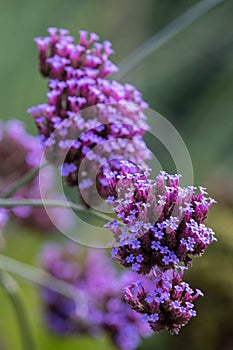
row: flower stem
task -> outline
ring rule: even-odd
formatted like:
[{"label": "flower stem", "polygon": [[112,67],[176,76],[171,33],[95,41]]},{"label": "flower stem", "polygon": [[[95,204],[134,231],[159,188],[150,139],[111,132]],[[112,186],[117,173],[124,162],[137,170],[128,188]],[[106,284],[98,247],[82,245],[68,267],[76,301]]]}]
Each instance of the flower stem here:
[{"label": "flower stem", "polygon": [[49,289],[62,295],[66,297],[81,302],[79,303],[84,303],[86,300],[85,295],[69,284],[52,276],[43,270],[40,269],[21,262],[10,257],[0,254],[0,261],[2,269],[7,272],[15,274],[33,283],[45,288]]},{"label": "flower stem", "polygon": [[114,79],[120,79],[139,64],[142,61],[171,39],[176,35],[187,27],[193,22],[211,10],[218,5],[224,2],[224,0],[204,0],[200,1],[178,17],[153,36],[147,40],[144,44],[139,47],[124,59],[120,64],[118,73],[114,74]]},{"label": "flower stem", "polygon": [[[105,223],[109,221],[112,221],[113,218],[110,216],[100,212],[92,209],[86,210],[86,208],[81,205],[68,201],[56,200],[50,200],[28,199],[10,199],[0,198],[0,207],[11,208],[11,207],[20,206],[41,207],[49,207],[66,208],[70,208],[78,212],[83,213],[87,212],[88,213],[92,216],[102,220]],[[121,224],[120,220],[118,224]]]},{"label": "flower stem", "polygon": [[8,274],[1,270],[0,273],[0,283],[1,285],[4,289],[11,301],[12,305],[14,308],[21,334],[22,339],[23,347],[24,350],[35,350],[36,348],[32,333],[31,334],[31,329],[27,315],[25,311],[25,308],[21,299],[18,286],[14,279]]},{"label": "flower stem", "polygon": [[15,181],[11,186],[9,190],[8,190],[4,193],[2,195],[3,198],[8,198],[10,197],[22,187],[28,183],[36,177],[41,169],[48,165],[47,163],[35,168],[28,172],[18,180]]}]

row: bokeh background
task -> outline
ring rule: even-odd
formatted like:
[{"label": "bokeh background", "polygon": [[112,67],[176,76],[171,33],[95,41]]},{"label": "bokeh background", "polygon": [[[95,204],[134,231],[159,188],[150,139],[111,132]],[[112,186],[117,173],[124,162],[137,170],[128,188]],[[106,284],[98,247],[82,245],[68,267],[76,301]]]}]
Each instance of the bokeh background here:
[{"label": "bokeh background", "polygon": [[[233,0],[227,0],[197,20],[152,54],[121,78],[121,82],[130,82],[143,92],[144,99],[149,103],[151,108],[162,114],[176,127],[186,144],[192,159],[196,184],[208,187],[209,193],[219,202],[211,210],[208,223],[216,232],[218,243],[210,247],[202,259],[196,259],[186,278],[193,287],[198,287],[204,291],[205,297],[197,301],[198,316],[176,336],[171,336],[166,333],[156,334],[142,343],[140,349],[148,350],[152,349],[229,350],[233,349],[233,325],[232,321],[233,307],[233,238],[232,234],[233,220],[233,83]],[[192,0],[147,0],[143,1],[139,0],[66,0],[0,0],[0,31],[1,51],[0,58],[0,83],[1,99],[0,118],[4,120],[15,118],[25,121],[29,132],[37,134],[32,118],[25,112],[29,107],[44,102],[47,88],[45,80],[41,78],[37,70],[37,50],[32,38],[45,34],[48,26],[63,27],[69,29],[73,35],[80,29],[96,32],[103,40],[107,39],[113,42],[115,53],[113,60],[117,65],[148,39],[196,2]],[[80,349],[114,349],[108,339],[93,339],[85,337],[59,338],[49,333],[43,325],[37,289],[20,278],[18,280],[22,288],[21,293],[27,308],[39,349],[55,349],[59,350]],[[22,229],[11,223],[6,232],[7,245],[3,253],[25,262],[34,264],[41,244],[47,240],[46,236],[28,229]],[[21,350],[20,337],[14,315],[6,295],[0,290],[0,350]],[[167,171],[171,168],[162,146],[158,144],[156,155]],[[65,240],[57,233],[49,239]]]}]

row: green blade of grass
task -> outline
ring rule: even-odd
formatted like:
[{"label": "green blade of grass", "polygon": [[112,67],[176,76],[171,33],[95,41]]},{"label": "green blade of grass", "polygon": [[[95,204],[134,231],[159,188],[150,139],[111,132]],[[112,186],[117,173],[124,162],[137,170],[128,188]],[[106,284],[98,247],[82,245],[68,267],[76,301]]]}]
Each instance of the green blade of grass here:
[{"label": "green blade of grass", "polygon": [[200,1],[178,17],[166,26],[160,31],[150,38],[142,45],[135,50],[122,61],[119,66],[119,72],[114,74],[114,79],[121,79],[130,71],[134,68],[141,62],[154,52],[171,39],[176,35],[187,27],[193,22],[214,8],[222,3],[227,0],[203,0],[205,1]]}]

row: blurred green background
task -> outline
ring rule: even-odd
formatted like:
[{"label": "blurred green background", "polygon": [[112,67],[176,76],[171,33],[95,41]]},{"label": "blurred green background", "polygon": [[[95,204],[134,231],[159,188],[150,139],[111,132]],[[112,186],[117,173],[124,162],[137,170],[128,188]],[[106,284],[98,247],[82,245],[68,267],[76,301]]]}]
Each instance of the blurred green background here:
[{"label": "blurred green background", "polygon": [[[143,94],[150,107],[165,116],[176,128],[186,143],[192,159],[196,184],[208,187],[210,194],[218,200],[218,204],[212,208],[208,223],[216,232],[218,243],[212,246],[202,259],[196,259],[191,270],[185,276],[193,286],[203,290],[206,296],[197,302],[198,316],[176,336],[170,336],[165,333],[157,334],[142,343],[140,349],[152,349],[229,350],[233,349],[233,327],[232,323],[233,305],[233,240],[232,236],[233,218],[233,152],[233,23],[232,19],[233,1],[224,2],[196,21],[157,50],[121,79],[122,82],[129,82],[135,85]],[[111,40],[116,52],[112,59],[117,65],[128,55],[180,14],[197,2],[192,0],[147,0],[143,1],[139,0],[39,0],[0,0],[0,30],[1,46],[0,63],[1,119],[17,118],[26,122],[28,131],[37,134],[32,118],[25,112],[29,107],[44,102],[47,89],[45,80],[41,78],[37,70],[37,50],[32,38],[45,34],[48,26],[63,27],[69,29],[74,36],[79,29],[96,32],[103,39]],[[97,349],[114,349],[107,339],[92,339],[84,338],[60,339],[48,333],[43,326],[37,291],[34,287],[20,279],[23,298],[26,304],[38,345],[38,349],[55,349],[59,350],[80,349],[92,350]],[[22,261],[34,263],[40,244],[47,239],[38,233],[20,229],[14,225],[10,225],[6,234],[7,242],[5,253]],[[0,350],[21,350],[20,338],[12,309],[4,292],[0,291]],[[166,160],[163,148],[158,145],[157,159],[169,170],[170,165]]]}]

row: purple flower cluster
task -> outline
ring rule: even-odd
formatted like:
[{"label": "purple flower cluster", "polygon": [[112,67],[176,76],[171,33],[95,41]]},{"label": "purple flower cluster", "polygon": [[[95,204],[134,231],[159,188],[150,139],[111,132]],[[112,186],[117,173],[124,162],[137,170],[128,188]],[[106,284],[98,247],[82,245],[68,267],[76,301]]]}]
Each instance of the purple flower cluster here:
[{"label": "purple flower cluster", "polygon": [[[27,133],[22,122],[15,120],[11,120],[5,123],[1,122],[0,125],[0,160],[1,164],[0,183],[0,196],[5,194],[11,188],[12,184],[34,168],[40,165],[42,154],[41,146],[37,138]],[[31,225],[43,230],[48,230],[55,229],[44,208],[35,208],[24,206],[21,207],[13,207],[10,211],[11,213],[17,220],[23,224]],[[17,190],[13,197],[19,199],[37,199],[41,198],[40,190],[50,192],[51,190],[50,185],[54,180],[53,172],[51,168],[43,168],[41,175],[41,179],[40,184],[38,176],[33,179],[29,183]],[[59,220],[61,209],[52,208],[48,210],[56,223]]]},{"label": "purple flower cluster", "polygon": [[[178,334],[179,330],[195,315],[193,300],[202,294],[199,290],[195,292],[182,280],[184,266],[191,266],[193,256],[201,256],[209,245],[215,240],[214,232],[204,224],[209,209],[214,200],[206,196],[205,188],[191,186],[184,188],[179,185],[180,175],[170,175],[161,171],[154,181],[149,179],[149,170],[145,162],[151,155],[142,137],[149,128],[146,122],[145,109],[147,105],[142,99],[141,94],[130,84],[123,85],[105,78],[118,69],[108,58],[113,52],[108,41],[99,44],[97,34],[80,31],[80,41],[77,45],[67,31],[63,29],[49,28],[49,37],[36,39],[39,51],[40,72],[43,76],[49,78],[48,103],[32,107],[29,111],[34,117],[47,158],[61,168],[61,173],[69,186],[76,186],[83,202],[90,206],[94,205],[104,198],[111,204],[119,220],[114,220],[106,225],[113,233],[116,243],[112,250],[112,256],[124,266],[133,270],[124,272],[120,277],[100,253],[90,253],[84,259],[84,268],[81,267],[80,257],[74,245],[69,245],[63,249],[56,246],[48,246],[43,253],[44,267],[50,274],[70,284],[80,292],[87,296],[86,309],[80,308],[80,304],[50,290],[44,290],[44,299],[47,305],[47,317],[49,326],[58,333],[77,333],[98,334],[105,330],[110,334],[114,342],[122,349],[134,349],[138,344],[145,330],[140,324],[137,312],[142,315],[146,325],[156,332],[166,329],[172,334]],[[126,286],[123,300],[119,297],[121,289]],[[153,274],[153,283],[149,280]],[[127,302],[131,308],[127,308]]]},{"label": "purple flower cluster", "polygon": [[[106,225],[113,233],[117,243],[117,247],[113,247],[112,255],[125,267],[131,267],[133,271],[144,274],[149,273],[153,267],[157,266],[164,271],[181,265],[190,266],[192,261],[191,256],[201,256],[209,245],[215,240],[214,232],[204,224],[208,211],[214,200],[207,197],[204,188],[200,187],[197,192],[195,187],[184,188],[179,186],[179,181],[180,175],[169,175],[164,172],[160,172],[155,180],[149,180],[147,174],[137,170],[131,163],[123,162],[120,175],[114,172],[106,174],[109,185],[109,195],[108,200],[112,205],[119,218],[124,222],[122,226],[116,219]],[[134,173],[131,168],[135,168]]]},{"label": "purple flower cluster", "polygon": [[149,179],[149,171],[144,169],[129,162],[125,161],[121,163],[120,171],[107,171],[105,175],[109,186],[109,195],[107,200],[112,206],[120,220],[114,220],[105,225],[113,232],[117,246],[113,246],[112,257],[119,261],[124,267],[129,267],[137,274],[154,275],[154,286],[145,286],[142,281],[132,283],[125,289],[124,296],[126,301],[134,310],[143,315],[142,319],[148,323],[153,331],[158,332],[166,328],[171,334],[178,334],[182,326],[185,326],[196,313],[192,301],[202,294],[199,290],[193,291],[186,282],[182,281],[185,266],[191,266],[193,256],[201,256],[209,245],[216,239],[213,231],[204,224],[208,211],[214,200],[206,196],[205,188],[199,187],[198,191],[193,185],[185,188],[179,186],[180,175],[170,175],[161,170],[154,181]]},{"label": "purple flower cluster", "polygon": [[153,290],[145,288],[141,282],[133,283],[123,291],[125,299],[132,308],[142,315],[142,320],[149,323],[152,330],[156,332],[166,329],[172,334],[178,334],[182,326],[186,325],[192,317],[196,316],[196,313],[193,302],[198,296],[203,295],[201,291],[197,289],[195,292],[191,289],[188,283],[182,281],[183,273],[183,268],[180,272],[173,270],[167,270],[165,273],[160,270],[156,273],[154,271],[154,286]]},{"label": "purple flower cluster", "polygon": [[[117,170],[119,166],[119,159],[125,159],[145,167],[144,161],[150,157],[150,153],[141,137],[148,128],[143,110],[148,106],[142,99],[141,93],[129,84],[122,85],[118,82],[107,80],[106,76],[118,69],[108,58],[113,52],[110,41],[99,42],[97,34],[80,31],[80,39],[78,44],[74,44],[74,38],[69,35],[68,31],[63,29],[48,28],[49,37],[35,38],[39,51],[40,70],[42,75],[49,78],[49,90],[47,94],[48,102],[29,109],[37,125],[41,140],[47,151],[47,156],[52,162],[63,163],[62,174],[69,186],[79,186],[83,199],[89,200],[97,189],[101,197],[106,197],[106,180],[101,169],[106,162],[110,162],[110,168]],[[80,166],[83,161],[82,170],[79,175]]]},{"label": "purple flower cluster", "polygon": [[[86,255],[74,243],[70,243],[63,247],[53,244],[46,245],[42,253],[41,257],[43,265],[47,272],[58,279],[62,280],[74,287],[77,292],[77,300],[72,300],[48,289],[43,289],[43,299],[46,306],[46,318],[49,328],[60,335],[75,334],[79,334],[100,335],[106,332],[118,347],[124,350],[132,350],[136,348],[141,341],[141,337],[151,335],[151,331],[147,324],[142,322],[139,314],[133,311],[122,297],[122,289],[127,285],[133,282],[136,278],[134,273],[130,271],[125,271],[120,275],[101,250],[96,250],[89,251]],[[148,279],[146,285],[153,284]],[[84,295],[84,301],[80,296]]]}]

